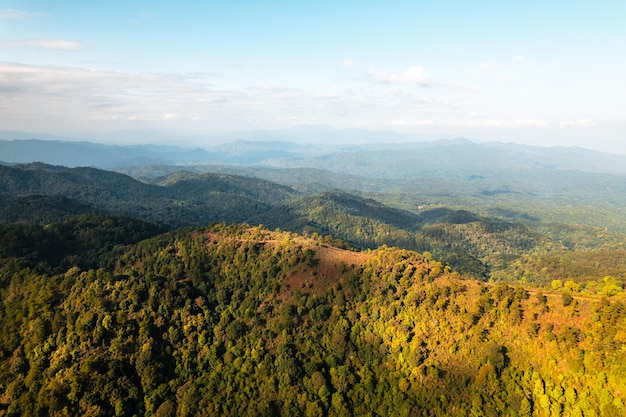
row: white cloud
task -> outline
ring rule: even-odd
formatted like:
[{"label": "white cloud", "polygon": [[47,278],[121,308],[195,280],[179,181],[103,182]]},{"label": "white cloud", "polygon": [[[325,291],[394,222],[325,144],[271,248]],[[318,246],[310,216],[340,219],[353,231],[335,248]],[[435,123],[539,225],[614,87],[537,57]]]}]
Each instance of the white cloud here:
[{"label": "white cloud", "polygon": [[[218,101],[228,100],[232,92],[221,93],[210,90],[208,82],[199,82],[196,74],[189,80],[184,77],[159,74],[135,74],[64,67],[22,65],[18,64],[0,63],[0,111],[5,123],[9,120],[31,120],[34,124],[38,121],[59,124],[71,121],[82,124],[87,124],[92,120],[167,120],[188,119],[201,116],[208,108],[218,112],[224,105]],[[207,102],[198,104],[201,99]]]},{"label": "white cloud", "polygon": [[590,119],[583,118],[583,119],[565,121],[559,123],[559,127],[592,127],[597,126],[596,122],[594,120]]},{"label": "white cloud", "polygon": [[524,120],[516,120],[513,122],[513,126],[526,127],[544,127],[548,124],[543,120],[530,119],[526,119]]},{"label": "white cloud", "polygon": [[520,55],[518,55],[513,57],[513,61],[517,62],[521,62],[525,60],[525,57]]},{"label": "white cloud", "polygon": [[352,59],[346,59],[342,61],[341,66],[344,69],[350,69],[359,67],[360,65],[358,62]]},{"label": "white cloud", "polygon": [[506,125],[504,121],[498,120],[492,120],[486,119],[488,120],[475,120],[463,121],[459,123],[458,124],[462,126],[475,127],[502,127]]},{"label": "white cloud", "polygon": [[79,42],[64,40],[40,39],[29,39],[31,40],[12,41],[0,40],[0,47],[9,48],[31,48],[55,50],[76,51],[84,48],[86,46]]},{"label": "white cloud", "polygon": [[410,66],[408,69],[401,73],[391,73],[387,71],[374,68],[368,71],[368,76],[375,81],[385,84],[427,84],[433,80],[431,76],[422,66]]},{"label": "white cloud", "polygon": [[33,15],[29,12],[21,10],[12,9],[8,9],[6,10],[0,11],[0,20],[16,20],[29,18],[29,17]]},{"label": "white cloud", "polygon": [[[416,92],[401,85],[383,88],[367,83],[335,90],[331,86],[327,91],[287,88],[279,84],[223,88],[219,86],[227,76],[217,76],[213,74],[182,74],[130,73],[57,66],[41,66],[0,62],[0,129],[15,130],[28,130],[31,125],[47,131],[148,127],[155,128],[162,127],[218,130],[287,127],[306,122],[348,127],[361,125],[378,129],[386,127],[424,130],[449,127],[461,129],[468,127],[502,128],[525,129],[547,126],[543,120],[508,117],[495,118],[490,112],[482,113],[483,105],[467,101],[463,95],[442,94],[440,85],[435,79],[432,83],[438,87]],[[397,82],[416,79],[420,71],[406,76],[389,74],[382,79]]]},{"label": "white cloud", "polygon": [[493,71],[501,71],[503,68],[500,64],[492,62],[488,62],[481,64],[479,68],[482,71],[490,72]]},{"label": "white cloud", "polygon": [[546,127],[547,123],[543,120],[528,119],[516,120],[483,119],[472,119],[470,120],[465,120],[458,123],[458,125],[472,127]]},{"label": "white cloud", "polygon": [[395,120],[388,123],[389,126],[399,127],[420,126],[432,126],[436,123],[432,120]]},{"label": "white cloud", "polygon": [[[337,112],[373,111],[380,106],[379,99],[363,93],[328,92],[312,92],[278,86],[262,86],[225,90],[215,85],[216,76],[207,75],[203,78],[196,73],[188,75],[126,73],[68,67],[40,66],[0,62],[0,129],[25,130],[34,125],[47,131],[149,127],[175,127],[218,130],[223,129],[267,128],[299,124],[304,122],[330,123],[338,119]],[[344,124],[354,123],[352,117],[343,117]]]}]

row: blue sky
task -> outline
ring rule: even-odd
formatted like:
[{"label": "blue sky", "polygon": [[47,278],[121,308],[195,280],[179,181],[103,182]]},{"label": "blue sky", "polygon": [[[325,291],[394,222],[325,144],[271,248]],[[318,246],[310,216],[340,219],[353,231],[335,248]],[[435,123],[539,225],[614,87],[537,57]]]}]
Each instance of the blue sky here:
[{"label": "blue sky", "polygon": [[480,141],[510,141],[535,145],[574,145],[626,154],[626,1],[574,1],[298,1],[54,1],[0,1],[0,129],[70,135],[87,139],[91,131],[115,141],[116,130],[137,130],[137,141],[143,141],[141,129],[196,132],[221,132],[315,125],[411,133],[418,137],[461,136]]}]

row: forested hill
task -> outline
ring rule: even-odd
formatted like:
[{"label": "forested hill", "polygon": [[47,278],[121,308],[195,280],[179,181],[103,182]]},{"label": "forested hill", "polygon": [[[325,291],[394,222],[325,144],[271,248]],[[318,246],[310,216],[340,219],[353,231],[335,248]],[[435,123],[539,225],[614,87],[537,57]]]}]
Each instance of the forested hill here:
[{"label": "forested hill", "polygon": [[81,214],[93,213],[98,211],[93,207],[67,197],[59,196],[51,196],[36,194],[32,195],[18,196],[4,195],[0,194],[0,224],[7,224],[23,222],[35,224],[46,224],[61,221],[75,216]]},{"label": "forested hill", "polygon": [[[91,168],[69,168],[39,164],[14,165],[0,167],[0,224],[20,222],[43,225],[70,219],[78,214],[103,213],[129,217],[155,224],[166,229],[187,226],[201,226],[217,222],[259,224],[299,233],[330,235],[356,247],[374,249],[381,245],[396,246],[421,252],[428,251],[455,270],[480,279],[496,278],[507,281],[523,279],[529,282],[545,283],[551,280],[550,275],[541,271],[549,270],[560,277],[572,273],[571,268],[558,259],[594,259],[595,268],[584,268],[585,275],[576,275],[584,281],[599,281],[609,274],[622,282],[625,278],[619,259],[626,244],[626,236],[595,227],[543,222],[518,210],[499,209],[495,212],[505,219],[476,214],[462,209],[454,210],[439,206],[422,207],[414,203],[433,197],[422,194],[376,194],[377,200],[361,195],[338,190],[309,194],[269,181],[247,176],[215,173],[195,174],[181,170],[145,183],[122,174]],[[380,202],[411,199],[413,210],[402,209]],[[500,195],[493,200],[506,201]],[[592,213],[597,214],[600,209],[596,206]]]},{"label": "forested hill", "polygon": [[[288,232],[272,232],[259,227],[216,225],[210,228],[182,229],[135,243],[106,238],[119,243],[107,253],[94,253],[92,266],[57,268],[59,256],[47,259],[44,253],[36,260],[4,251],[0,257],[0,415],[41,415],[198,416],[205,415],[330,416],[341,415],[488,416],[617,416],[625,414],[626,309],[622,294],[606,299],[591,295],[573,297],[561,289],[542,292],[520,286],[490,285],[464,279],[427,255],[387,247],[359,253],[337,248],[331,239],[315,235],[307,238]],[[84,222],[80,230],[87,236],[96,223]],[[50,237],[69,229],[51,228]],[[36,241],[22,241],[26,252]]]},{"label": "forested hill", "polygon": [[[87,205],[98,211],[133,217],[171,227],[190,225],[201,225],[219,221],[236,222],[247,221],[270,209],[272,205],[297,195],[297,192],[287,187],[263,180],[222,174],[208,174],[200,175],[176,173],[162,179],[160,185],[143,183],[123,174],[92,168],[67,168],[36,163],[13,166],[0,166],[0,196],[4,202],[2,209],[10,220],[15,218],[15,208],[25,205],[24,197],[42,195],[51,197],[71,199],[68,206],[82,211],[80,205]],[[54,200],[45,201],[54,205]]]}]

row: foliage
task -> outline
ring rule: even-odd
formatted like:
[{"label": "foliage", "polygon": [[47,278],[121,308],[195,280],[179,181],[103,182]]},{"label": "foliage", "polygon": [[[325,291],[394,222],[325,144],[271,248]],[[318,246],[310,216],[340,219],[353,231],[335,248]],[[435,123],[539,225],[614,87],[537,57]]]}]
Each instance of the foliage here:
[{"label": "foliage", "polygon": [[[56,167],[37,163],[14,166],[0,166],[0,193],[9,207],[0,210],[4,222],[12,222],[15,218],[15,210],[10,207],[22,204],[18,199],[24,196],[41,195],[59,198],[65,198],[93,208],[89,211],[107,212],[163,225],[169,228],[192,225],[205,225],[211,222],[227,220],[231,222],[247,221],[258,214],[268,211],[274,204],[298,194],[293,190],[284,186],[257,179],[214,174],[207,174],[199,177],[176,174],[172,178],[163,180],[161,185],[143,183],[121,174],[92,168],[72,168]],[[45,212],[59,205],[51,200],[30,215],[33,219],[46,218]],[[23,219],[30,222],[34,220]]]},{"label": "foliage", "polygon": [[[620,294],[609,300],[575,295],[567,307],[561,298],[520,287],[464,280],[427,254],[383,246],[374,251],[356,252],[331,246],[332,239],[313,234],[309,239],[289,232],[271,232],[263,227],[217,224],[207,228],[181,229],[109,251],[114,262],[57,270],[20,265],[14,260],[34,251],[32,235],[55,236],[70,228],[86,242],[98,223],[82,219],[77,229],[62,225],[31,229],[11,236],[15,253],[3,252],[0,329],[0,415],[137,415],[294,415],[539,416],[584,415],[611,416],[624,414],[626,367],[626,307]],[[68,255],[61,250],[51,261]]]},{"label": "foliage", "polygon": [[43,272],[58,272],[77,266],[84,269],[95,268],[111,263],[123,245],[136,242],[158,234],[161,230],[156,226],[137,220],[99,214],[87,214],[74,217],[63,222],[42,226],[20,223],[8,225],[0,225],[0,265],[11,262],[24,268],[33,268]]},{"label": "foliage", "polygon": [[[614,193],[601,197],[593,184],[621,189],[622,180],[612,177],[551,174],[552,186],[565,189],[555,200],[537,199],[537,194],[550,192],[548,185],[533,182],[532,177],[523,177],[522,190],[512,190],[504,178],[473,174],[468,179],[426,178],[411,181],[400,179],[391,183],[387,180],[348,176],[312,170],[231,170],[227,173],[194,173],[178,170],[145,184],[122,174],[90,168],[64,168],[35,163],[0,167],[0,223],[24,222],[44,225],[65,220],[82,213],[111,213],[154,223],[170,230],[182,226],[201,226],[215,222],[246,222],[306,234],[332,235],[360,249],[373,249],[385,245],[432,253],[436,258],[467,277],[498,281],[534,283],[544,285],[555,279],[580,283],[602,280],[605,276],[615,276],[618,286],[623,284],[625,236],[617,231],[620,227],[598,228],[598,217],[612,223],[624,216],[608,211],[618,208],[621,201]],[[323,179],[352,192],[334,190],[305,196],[288,186],[252,177],[264,175],[294,185],[298,182],[305,184],[299,189],[312,189]],[[583,190],[594,189],[590,194],[597,204],[589,205],[577,202],[572,179],[588,181]],[[554,221],[554,213],[559,213],[559,220],[575,218],[566,213],[590,209],[596,210],[583,220],[586,225],[567,225]],[[456,208],[442,207],[442,202]]]},{"label": "foliage", "polygon": [[35,195],[13,197],[0,195],[0,224],[23,223],[45,224],[59,222],[81,214],[93,213],[95,210],[91,207],[70,198],[58,196]]},{"label": "foliage", "polygon": [[[524,255],[500,270],[492,274],[492,278],[508,281],[520,281],[545,285],[557,286],[556,290],[562,286],[568,287],[569,290],[579,291],[586,290],[594,293],[599,292],[604,285],[605,276],[614,277],[615,285],[623,286],[626,281],[626,250],[621,249],[605,249],[586,251],[575,251],[559,250],[538,254]],[[555,283],[557,280],[560,284]]]}]

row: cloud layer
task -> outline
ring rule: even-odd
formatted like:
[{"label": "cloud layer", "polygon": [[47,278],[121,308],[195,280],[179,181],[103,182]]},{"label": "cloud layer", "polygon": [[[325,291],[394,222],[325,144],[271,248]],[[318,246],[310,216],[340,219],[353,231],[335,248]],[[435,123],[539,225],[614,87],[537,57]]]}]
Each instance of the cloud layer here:
[{"label": "cloud layer", "polygon": [[585,118],[582,119],[565,121],[559,123],[560,128],[561,127],[593,127],[597,125],[595,121],[591,119]]},{"label": "cloud layer", "polygon": [[27,39],[29,40],[12,41],[4,40],[0,40],[0,48],[31,48],[55,50],[76,51],[84,48],[86,46],[79,42],[66,40],[44,39]]},{"label": "cloud layer", "polygon": [[[219,130],[289,127],[304,124],[325,124],[336,127],[386,128],[463,134],[463,129],[478,129],[496,132],[511,129],[521,130],[559,128],[563,131],[578,130],[596,126],[596,122],[588,118],[561,121],[535,118],[509,118],[497,111],[473,110],[473,91],[466,90],[450,93],[451,88],[439,82],[433,82],[433,77],[420,66],[413,66],[399,74],[382,71],[362,72],[362,78],[338,89],[322,91],[318,89],[309,90],[273,85],[254,85],[226,88],[220,86],[223,76],[197,73],[189,74],[134,73],[59,66],[42,66],[0,62],[0,129],[15,130],[32,130],[35,125],[43,131],[69,131],[73,130],[162,127]],[[421,86],[429,82],[432,87],[419,92],[405,86],[410,85]],[[46,45],[71,49],[73,45]],[[359,69],[349,64],[350,69]]]},{"label": "cloud layer", "polygon": [[157,74],[117,72],[57,66],[40,66],[0,62],[0,129],[25,129],[35,124],[44,129],[83,129],[98,124],[108,128],[127,127],[128,123],[145,126],[197,127],[207,129],[232,129],[232,126],[244,127],[282,127],[300,124],[325,123],[348,118],[355,106],[378,107],[383,98],[366,92],[345,90],[341,93],[327,92],[309,92],[298,89],[264,85],[233,89],[220,88],[214,84],[217,77],[213,74]]},{"label": "cloud layer", "polygon": [[31,13],[26,11],[13,9],[10,9],[6,10],[0,11],[0,20],[14,20],[25,19],[31,17],[32,15]]},{"label": "cloud layer", "polygon": [[420,84],[424,85],[429,83],[432,79],[431,75],[422,67],[415,65],[417,66],[412,66],[403,72],[399,73],[391,73],[387,71],[374,68],[368,71],[368,76],[373,80],[385,84]]}]

